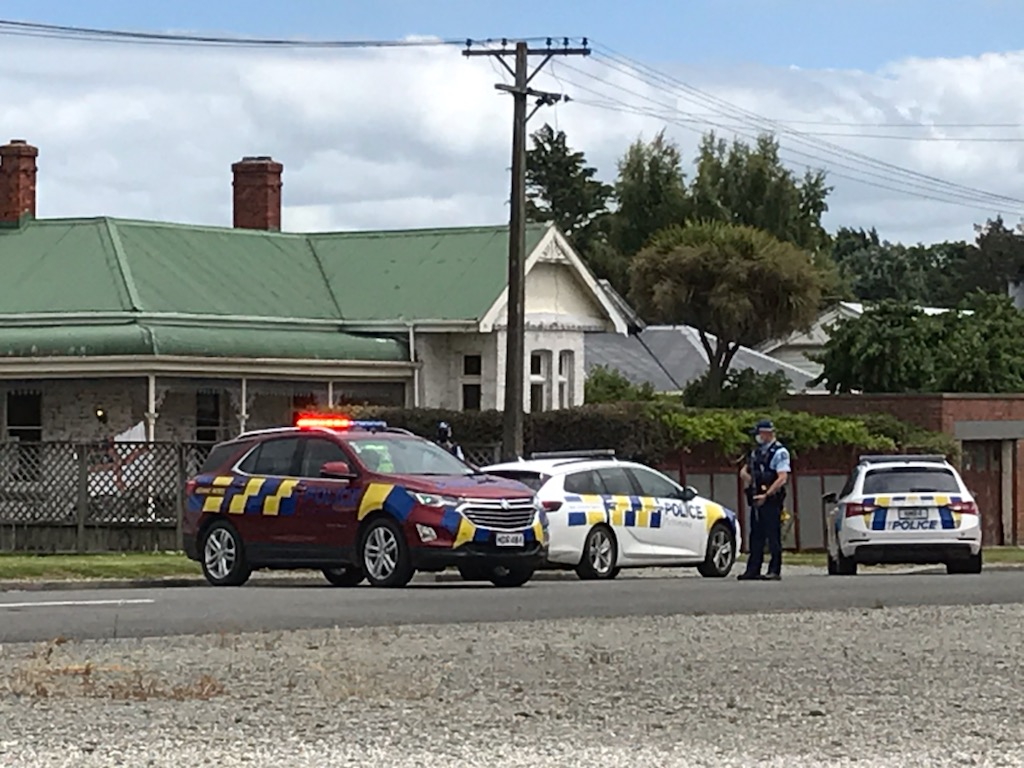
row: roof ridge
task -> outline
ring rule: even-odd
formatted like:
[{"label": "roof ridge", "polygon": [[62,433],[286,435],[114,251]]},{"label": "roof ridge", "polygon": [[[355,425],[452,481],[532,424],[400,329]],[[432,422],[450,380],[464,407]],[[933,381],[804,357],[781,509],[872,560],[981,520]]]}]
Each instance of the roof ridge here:
[{"label": "roof ridge", "polygon": [[106,217],[102,222],[105,228],[113,249],[114,255],[132,310],[137,311],[143,311],[142,302],[135,283],[128,258],[123,246],[115,221]]}]

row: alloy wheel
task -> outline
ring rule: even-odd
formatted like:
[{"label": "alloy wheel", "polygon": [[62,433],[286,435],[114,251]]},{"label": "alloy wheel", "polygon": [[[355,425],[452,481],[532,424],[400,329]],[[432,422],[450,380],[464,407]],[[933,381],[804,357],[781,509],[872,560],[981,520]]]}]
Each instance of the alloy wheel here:
[{"label": "alloy wheel", "polygon": [[601,576],[608,575],[614,566],[613,544],[605,531],[598,529],[591,534],[588,550],[588,560],[594,572]]},{"label": "alloy wheel", "polygon": [[364,549],[364,563],[366,571],[376,580],[386,580],[394,573],[398,564],[399,544],[394,532],[383,526],[378,526],[369,532]]},{"label": "alloy wheel", "polygon": [[215,528],[206,539],[204,557],[206,566],[211,575],[218,580],[226,579],[234,567],[238,556],[235,539],[227,528]]}]

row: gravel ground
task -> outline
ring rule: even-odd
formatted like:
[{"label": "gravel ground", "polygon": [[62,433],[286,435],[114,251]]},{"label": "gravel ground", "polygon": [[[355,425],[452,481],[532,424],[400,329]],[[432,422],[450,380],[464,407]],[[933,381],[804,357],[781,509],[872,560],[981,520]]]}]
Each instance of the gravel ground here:
[{"label": "gravel ground", "polygon": [[114,766],[432,767],[605,766],[865,766],[1024,765],[1024,606],[870,610],[829,613],[718,617],[710,616],[318,631],[137,641],[67,642],[0,647],[0,766],[103,768]]}]

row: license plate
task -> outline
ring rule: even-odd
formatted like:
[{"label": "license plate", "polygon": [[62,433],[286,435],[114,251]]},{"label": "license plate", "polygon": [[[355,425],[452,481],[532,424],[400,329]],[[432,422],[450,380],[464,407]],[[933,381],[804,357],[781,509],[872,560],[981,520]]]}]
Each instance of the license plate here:
[{"label": "license plate", "polygon": [[525,543],[525,537],[523,533],[497,533],[495,541],[497,547],[522,547]]},{"label": "license plate", "polygon": [[928,519],[929,513],[928,509],[918,508],[906,508],[898,510],[898,515],[900,520],[924,520]]}]

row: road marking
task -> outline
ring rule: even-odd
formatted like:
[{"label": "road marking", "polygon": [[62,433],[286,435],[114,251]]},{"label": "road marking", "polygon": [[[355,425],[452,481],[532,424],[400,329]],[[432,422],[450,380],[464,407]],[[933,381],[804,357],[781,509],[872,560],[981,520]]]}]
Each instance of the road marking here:
[{"label": "road marking", "polygon": [[99,600],[65,601],[31,602],[9,603],[0,603],[0,609],[27,608],[68,607],[113,606],[135,605],[142,604],[151,604],[156,601],[152,599],[125,599],[123,600]]}]

